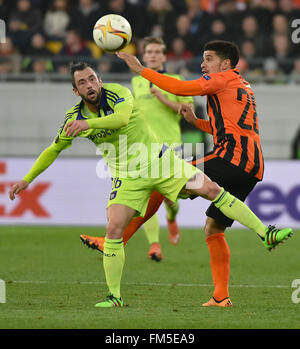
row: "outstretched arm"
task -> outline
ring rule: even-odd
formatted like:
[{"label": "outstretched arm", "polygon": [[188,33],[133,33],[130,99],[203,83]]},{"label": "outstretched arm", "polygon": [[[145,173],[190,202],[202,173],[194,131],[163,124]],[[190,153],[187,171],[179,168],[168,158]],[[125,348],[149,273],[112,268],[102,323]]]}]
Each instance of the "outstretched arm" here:
[{"label": "outstretched arm", "polygon": [[28,173],[24,177],[24,178],[12,186],[9,192],[9,196],[11,200],[15,200],[15,195],[19,194],[23,189],[24,191],[33,180],[50,166],[56,159],[62,150],[68,148],[72,143],[73,138],[61,137],[59,133],[54,142],[41,153],[37,159]]},{"label": "outstretched arm", "polygon": [[44,171],[54,162],[58,155],[59,155],[60,151],[56,150],[54,145],[52,144],[42,152],[38,158],[35,162],[31,169],[22,180],[21,180],[12,186],[9,192],[9,196],[11,200],[15,200],[15,195],[19,194],[22,190],[25,190],[32,181],[40,174]]},{"label": "outstretched arm", "polygon": [[181,80],[168,76],[159,73],[151,69],[144,67],[136,57],[130,54],[123,52],[118,52],[117,56],[125,61],[130,68],[130,69],[139,74],[160,88],[176,95],[186,96],[190,96],[201,95],[205,94],[198,79],[196,80],[187,81]]},{"label": "outstretched arm", "polygon": [[188,80],[190,81],[181,80],[159,73],[153,70],[148,68],[144,68],[141,74],[142,76],[160,88],[176,95],[183,96],[192,96],[203,95],[205,94],[199,81],[200,80]]},{"label": "outstretched arm", "polygon": [[118,52],[117,56],[125,61],[130,68],[130,69],[139,74],[160,88],[176,95],[183,96],[194,96],[198,95],[201,96],[214,94],[223,89],[226,85],[226,80],[221,73],[207,74],[200,78],[195,80],[184,81],[168,76],[159,73],[151,69],[144,67],[136,57],[130,54],[123,52]]}]

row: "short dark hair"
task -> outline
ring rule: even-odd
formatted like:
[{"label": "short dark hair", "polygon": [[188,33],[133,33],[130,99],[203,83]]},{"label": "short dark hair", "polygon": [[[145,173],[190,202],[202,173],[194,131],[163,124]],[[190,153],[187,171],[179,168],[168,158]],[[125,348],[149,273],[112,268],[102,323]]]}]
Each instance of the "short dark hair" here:
[{"label": "short dark hair", "polygon": [[86,62],[82,62],[78,61],[76,62],[71,62],[69,68],[72,80],[72,85],[75,89],[76,87],[76,85],[74,75],[76,71],[81,71],[87,68],[91,68],[97,75],[97,73],[94,67],[90,64]]},{"label": "short dark hair", "polygon": [[148,45],[151,44],[157,44],[161,45],[163,49],[163,53],[166,54],[167,50],[166,45],[162,38],[156,37],[146,37],[145,36],[143,45],[144,51]]},{"label": "short dark hair", "polygon": [[221,40],[212,40],[214,41],[207,42],[204,47],[204,51],[211,50],[211,51],[215,51],[217,55],[218,56],[222,59],[229,59],[231,63],[231,68],[235,68],[238,63],[240,55],[239,49],[237,45],[235,43],[227,41]]}]

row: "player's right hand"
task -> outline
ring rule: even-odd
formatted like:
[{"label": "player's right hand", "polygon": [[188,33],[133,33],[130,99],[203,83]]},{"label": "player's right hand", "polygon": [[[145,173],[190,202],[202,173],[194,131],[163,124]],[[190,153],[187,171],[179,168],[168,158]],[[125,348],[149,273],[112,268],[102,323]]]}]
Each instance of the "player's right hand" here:
[{"label": "player's right hand", "polygon": [[144,67],[137,58],[137,57],[125,52],[116,52],[116,54],[117,56],[125,61],[131,70],[139,74],[143,71]]},{"label": "player's right hand", "polygon": [[28,187],[29,183],[24,180],[22,180],[13,185],[9,191],[9,196],[11,200],[13,200],[15,199],[15,195],[19,194],[20,192]]}]

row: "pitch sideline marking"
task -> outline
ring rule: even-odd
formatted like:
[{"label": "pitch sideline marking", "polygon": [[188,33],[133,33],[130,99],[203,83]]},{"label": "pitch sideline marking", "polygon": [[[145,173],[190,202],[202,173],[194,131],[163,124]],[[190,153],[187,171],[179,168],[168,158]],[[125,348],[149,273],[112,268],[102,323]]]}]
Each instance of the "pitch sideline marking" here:
[{"label": "pitch sideline marking", "polygon": [[[51,281],[31,280],[11,280],[6,282],[8,283],[33,284],[54,284],[77,285],[75,284],[82,285],[106,285],[106,282],[80,281],[73,281],[68,282],[64,281]],[[193,284],[171,283],[130,283],[126,282],[122,285],[137,286],[153,286],[176,287],[213,287],[213,284]],[[290,286],[282,285],[255,285],[239,284],[234,285],[230,285],[230,288],[234,287],[241,288],[290,288]]]}]

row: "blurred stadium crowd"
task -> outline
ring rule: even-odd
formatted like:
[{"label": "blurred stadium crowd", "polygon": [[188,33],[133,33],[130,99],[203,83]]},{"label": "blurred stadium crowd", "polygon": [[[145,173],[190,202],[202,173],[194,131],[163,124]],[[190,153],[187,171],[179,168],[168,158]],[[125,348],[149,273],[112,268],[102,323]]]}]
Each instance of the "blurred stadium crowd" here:
[{"label": "blurred stadium crowd", "polygon": [[296,29],[292,27],[293,20],[300,19],[300,0],[149,0],[0,0],[0,19],[4,20],[6,25],[5,42],[0,44],[0,72],[2,77],[21,72],[68,74],[68,61],[83,58],[90,61],[103,73],[115,73],[128,72],[127,66],[114,56],[103,53],[93,42],[92,30],[95,23],[103,14],[114,13],[124,16],[131,23],[133,31],[133,39],[127,50],[139,56],[142,54],[143,40],[144,36],[156,36],[163,37],[167,45],[168,70],[186,75],[201,74],[200,63],[205,42],[214,39],[223,39],[233,41],[239,45],[241,53],[239,68],[245,74],[250,74],[253,79],[263,76],[273,83],[296,81],[300,82],[300,43],[293,43],[292,32]]}]

